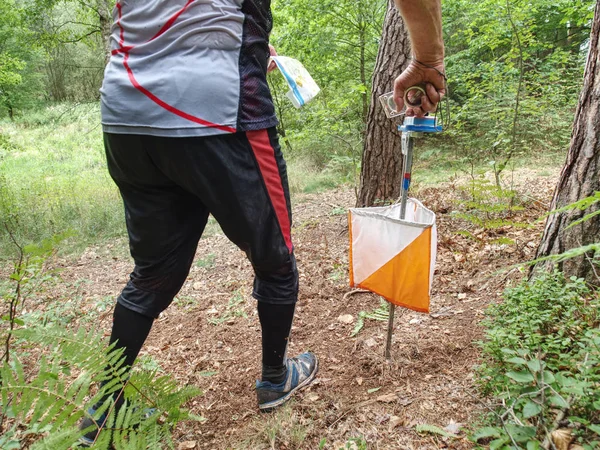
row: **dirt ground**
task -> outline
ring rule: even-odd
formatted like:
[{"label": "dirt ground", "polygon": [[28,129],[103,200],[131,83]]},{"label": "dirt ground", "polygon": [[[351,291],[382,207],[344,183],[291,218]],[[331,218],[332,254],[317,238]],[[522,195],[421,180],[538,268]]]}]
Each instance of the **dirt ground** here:
[{"label": "dirt ground", "polygon": [[[486,304],[497,301],[506,285],[523,278],[518,269],[501,270],[533,257],[544,223],[535,220],[545,213],[557,175],[538,177],[533,171],[519,172],[516,185],[526,208],[510,220],[534,224],[529,229],[508,225],[490,233],[452,215],[460,206],[461,191],[453,181],[441,187],[418,189],[414,195],[437,214],[438,254],[430,315],[397,309],[391,363],[383,357],[387,322],[365,319],[364,328],[354,337],[350,337],[361,311],[371,311],[381,305],[378,295],[354,291],[348,287],[348,232],[346,210],[355,204],[354,193],[348,188],[295,198],[293,238],[299,265],[301,288],[289,351],[292,355],[309,349],[319,356],[320,370],[317,380],[278,413],[258,414],[254,386],[260,367],[260,328],[251,293],[252,271],[243,254],[218,231],[202,239],[189,278],[173,305],[158,319],[143,350],[145,365],[155,360],[165,372],[173,374],[182,385],[196,385],[204,394],[190,402],[191,411],[206,418],[205,423],[185,422],[175,432],[179,448],[324,449],[472,449],[464,428],[484,411],[485,400],[479,399],[472,375],[479,356],[476,341],[483,336],[480,324]],[[109,333],[112,302],[126,281],[132,266],[123,241],[88,249],[75,260],[60,261],[62,290],[68,287],[85,302],[84,310],[95,309],[100,319],[94,324]],[[459,436],[455,438],[417,432],[416,427],[423,424],[435,425]],[[493,243],[500,237],[511,238],[515,244]],[[473,237],[457,234],[467,229]]]}]

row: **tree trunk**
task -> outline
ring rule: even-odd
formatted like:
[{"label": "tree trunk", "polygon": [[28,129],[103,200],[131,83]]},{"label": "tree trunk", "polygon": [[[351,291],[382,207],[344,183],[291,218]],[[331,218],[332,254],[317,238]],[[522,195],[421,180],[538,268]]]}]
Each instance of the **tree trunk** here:
[{"label": "tree trunk", "polygon": [[[565,166],[563,167],[551,206],[551,210],[560,208],[592,195],[600,189],[600,58],[599,48],[600,28],[600,0],[598,0],[590,40],[590,47],[585,71],[583,87],[576,112],[573,132]],[[537,258],[563,252],[567,250],[600,241],[600,215],[567,230],[569,224],[589,213],[598,210],[600,206],[597,204],[585,211],[576,210],[551,215],[547,220],[542,240],[538,248]],[[593,255],[566,260],[560,268],[568,276],[582,277],[596,285],[599,280],[595,274],[595,269],[589,260]]]},{"label": "tree trunk", "polygon": [[357,201],[357,206],[369,206],[389,200],[398,198],[400,191],[400,182],[402,166],[400,139],[396,121],[387,118],[379,101],[379,96],[393,89],[394,80],[409,63],[410,51],[410,42],[401,17],[392,0],[390,0],[383,27],[382,39],[380,44],[373,76],[371,102],[369,110],[363,151],[360,186]]},{"label": "tree trunk", "polygon": [[105,65],[108,64],[111,54],[110,43],[110,39],[112,20],[112,7],[108,0],[100,0],[98,3],[97,11],[101,34],[101,38],[103,46],[104,52],[104,59]]},{"label": "tree trunk", "polygon": [[[366,58],[365,54],[366,46],[366,41],[365,37],[366,31],[364,22],[362,22],[359,32],[360,58],[360,80],[363,87],[367,86],[366,63]],[[365,87],[363,92],[361,92],[362,108],[361,117],[363,126],[367,124],[368,118],[368,92]],[[363,133],[366,128],[363,127]]]}]

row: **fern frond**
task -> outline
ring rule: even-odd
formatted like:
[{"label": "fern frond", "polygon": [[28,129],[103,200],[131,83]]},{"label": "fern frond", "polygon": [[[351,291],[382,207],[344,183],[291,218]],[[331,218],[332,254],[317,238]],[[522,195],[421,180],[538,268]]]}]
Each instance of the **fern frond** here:
[{"label": "fern frond", "polygon": [[[37,434],[43,433],[48,434],[31,448],[60,450],[71,448],[78,437],[89,430],[77,430],[77,424],[85,416],[96,422],[106,412],[109,416],[92,449],[107,450],[113,438],[117,449],[129,449],[174,447],[170,436],[172,428],[179,421],[188,419],[203,420],[189,413],[182,405],[199,394],[200,390],[194,387],[179,389],[175,380],[168,376],[159,376],[154,372],[136,370],[131,373],[122,365],[122,351],[107,347],[103,339],[95,333],[81,329],[74,333],[57,327],[20,329],[14,332],[18,338],[50,347],[50,352],[39,359],[37,372],[26,374],[23,365],[18,358],[0,367],[0,413],[16,419],[30,431]],[[115,413],[113,394],[124,387],[125,404]],[[94,395],[90,395],[90,387],[100,380],[104,382]],[[87,411],[91,405],[96,405],[96,412],[92,415]],[[156,412],[148,417],[147,407],[156,408]]]},{"label": "fern frond", "polygon": [[74,441],[75,443],[81,434],[81,432],[76,428],[69,428],[50,434],[42,440],[35,443],[30,447],[30,450],[66,450],[72,448]]},{"label": "fern frond", "polygon": [[425,433],[441,435],[441,436],[448,437],[456,438],[457,436],[453,434],[447,432],[441,428],[437,426],[428,424],[420,424],[415,426],[415,430],[419,433]]},{"label": "fern frond", "polygon": [[21,361],[15,360],[12,367],[5,364],[1,371],[2,383],[0,387],[3,406],[11,404],[11,412],[15,417],[24,421],[29,415],[29,422],[37,424],[38,428],[49,426],[49,431],[55,431],[61,428],[74,426],[84,415],[84,398],[87,394],[89,387],[89,377],[84,372],[72,383],[66,381],[59,378],[55,373],[60,373],[59,360],[49,364],[43,357],[37,375],[30,379],[26,379]]},{"label": "fern frond", "polygon": [[169,376],[157,376],[157,372],[134,371],[129,382],[126,386],[125,393],[127,398],[139,398],[143,405],[154,407],[170,415],[177,413],[185,416],[178,419],[181,420],[188,417],[181,409],[181,405],[193,398],[202,394],[201,390],[196,387],[190,386],[179,388],[173,378]]},{"label": "fern frond", "polygon": [[[34,327],[15,330],[13,334],[19,338],[53,348],[64,361],[69,361],[71,366],[92,374],[92,382],[104,381],[108,379],[118,379],[123,383],[126,379],[127,368],[123,366],[123,349],[115,349],[115,344],[108,346],[107,342],[95,331],[86,331],[83,327],[74,333],[61,327]],[[106,347],[107,351],[101,351]]]}]

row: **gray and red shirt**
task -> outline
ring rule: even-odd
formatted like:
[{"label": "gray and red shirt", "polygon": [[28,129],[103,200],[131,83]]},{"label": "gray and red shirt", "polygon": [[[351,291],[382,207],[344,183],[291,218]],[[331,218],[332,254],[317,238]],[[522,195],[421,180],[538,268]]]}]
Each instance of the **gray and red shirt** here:
[{"label": "gray and red shirt", "polygon": [[101,94],[102,125],[105,132],[180,137],[199,136],[265,129],[277,125],[273,103],[266,79],[267,60],[269,56],[268,39],[272,24],[269,0],[118,0],[113,13],[114,19],[111,36],[111,57],[106,69]]}]

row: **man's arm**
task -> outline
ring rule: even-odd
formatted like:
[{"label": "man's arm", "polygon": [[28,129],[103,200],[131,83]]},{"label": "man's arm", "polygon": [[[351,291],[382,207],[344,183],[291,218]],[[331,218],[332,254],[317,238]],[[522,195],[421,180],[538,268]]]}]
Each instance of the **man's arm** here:
[{"label": "man's arm", "polygon": [[413,60],[404,72],[395,80],[394,91],[394,98],[399,110],[404,106],[404,93],[407,88],[416,85],[424,85],[428,96],[421,97],[421,107],[408,107],[406,112],[408,116],[422,116],[427,112],[435,111],[438,103],[445,92],[444,59],[444,46],[442,32],[441,0],[394,0],[403,18],[411,40],[413,56]]}]

